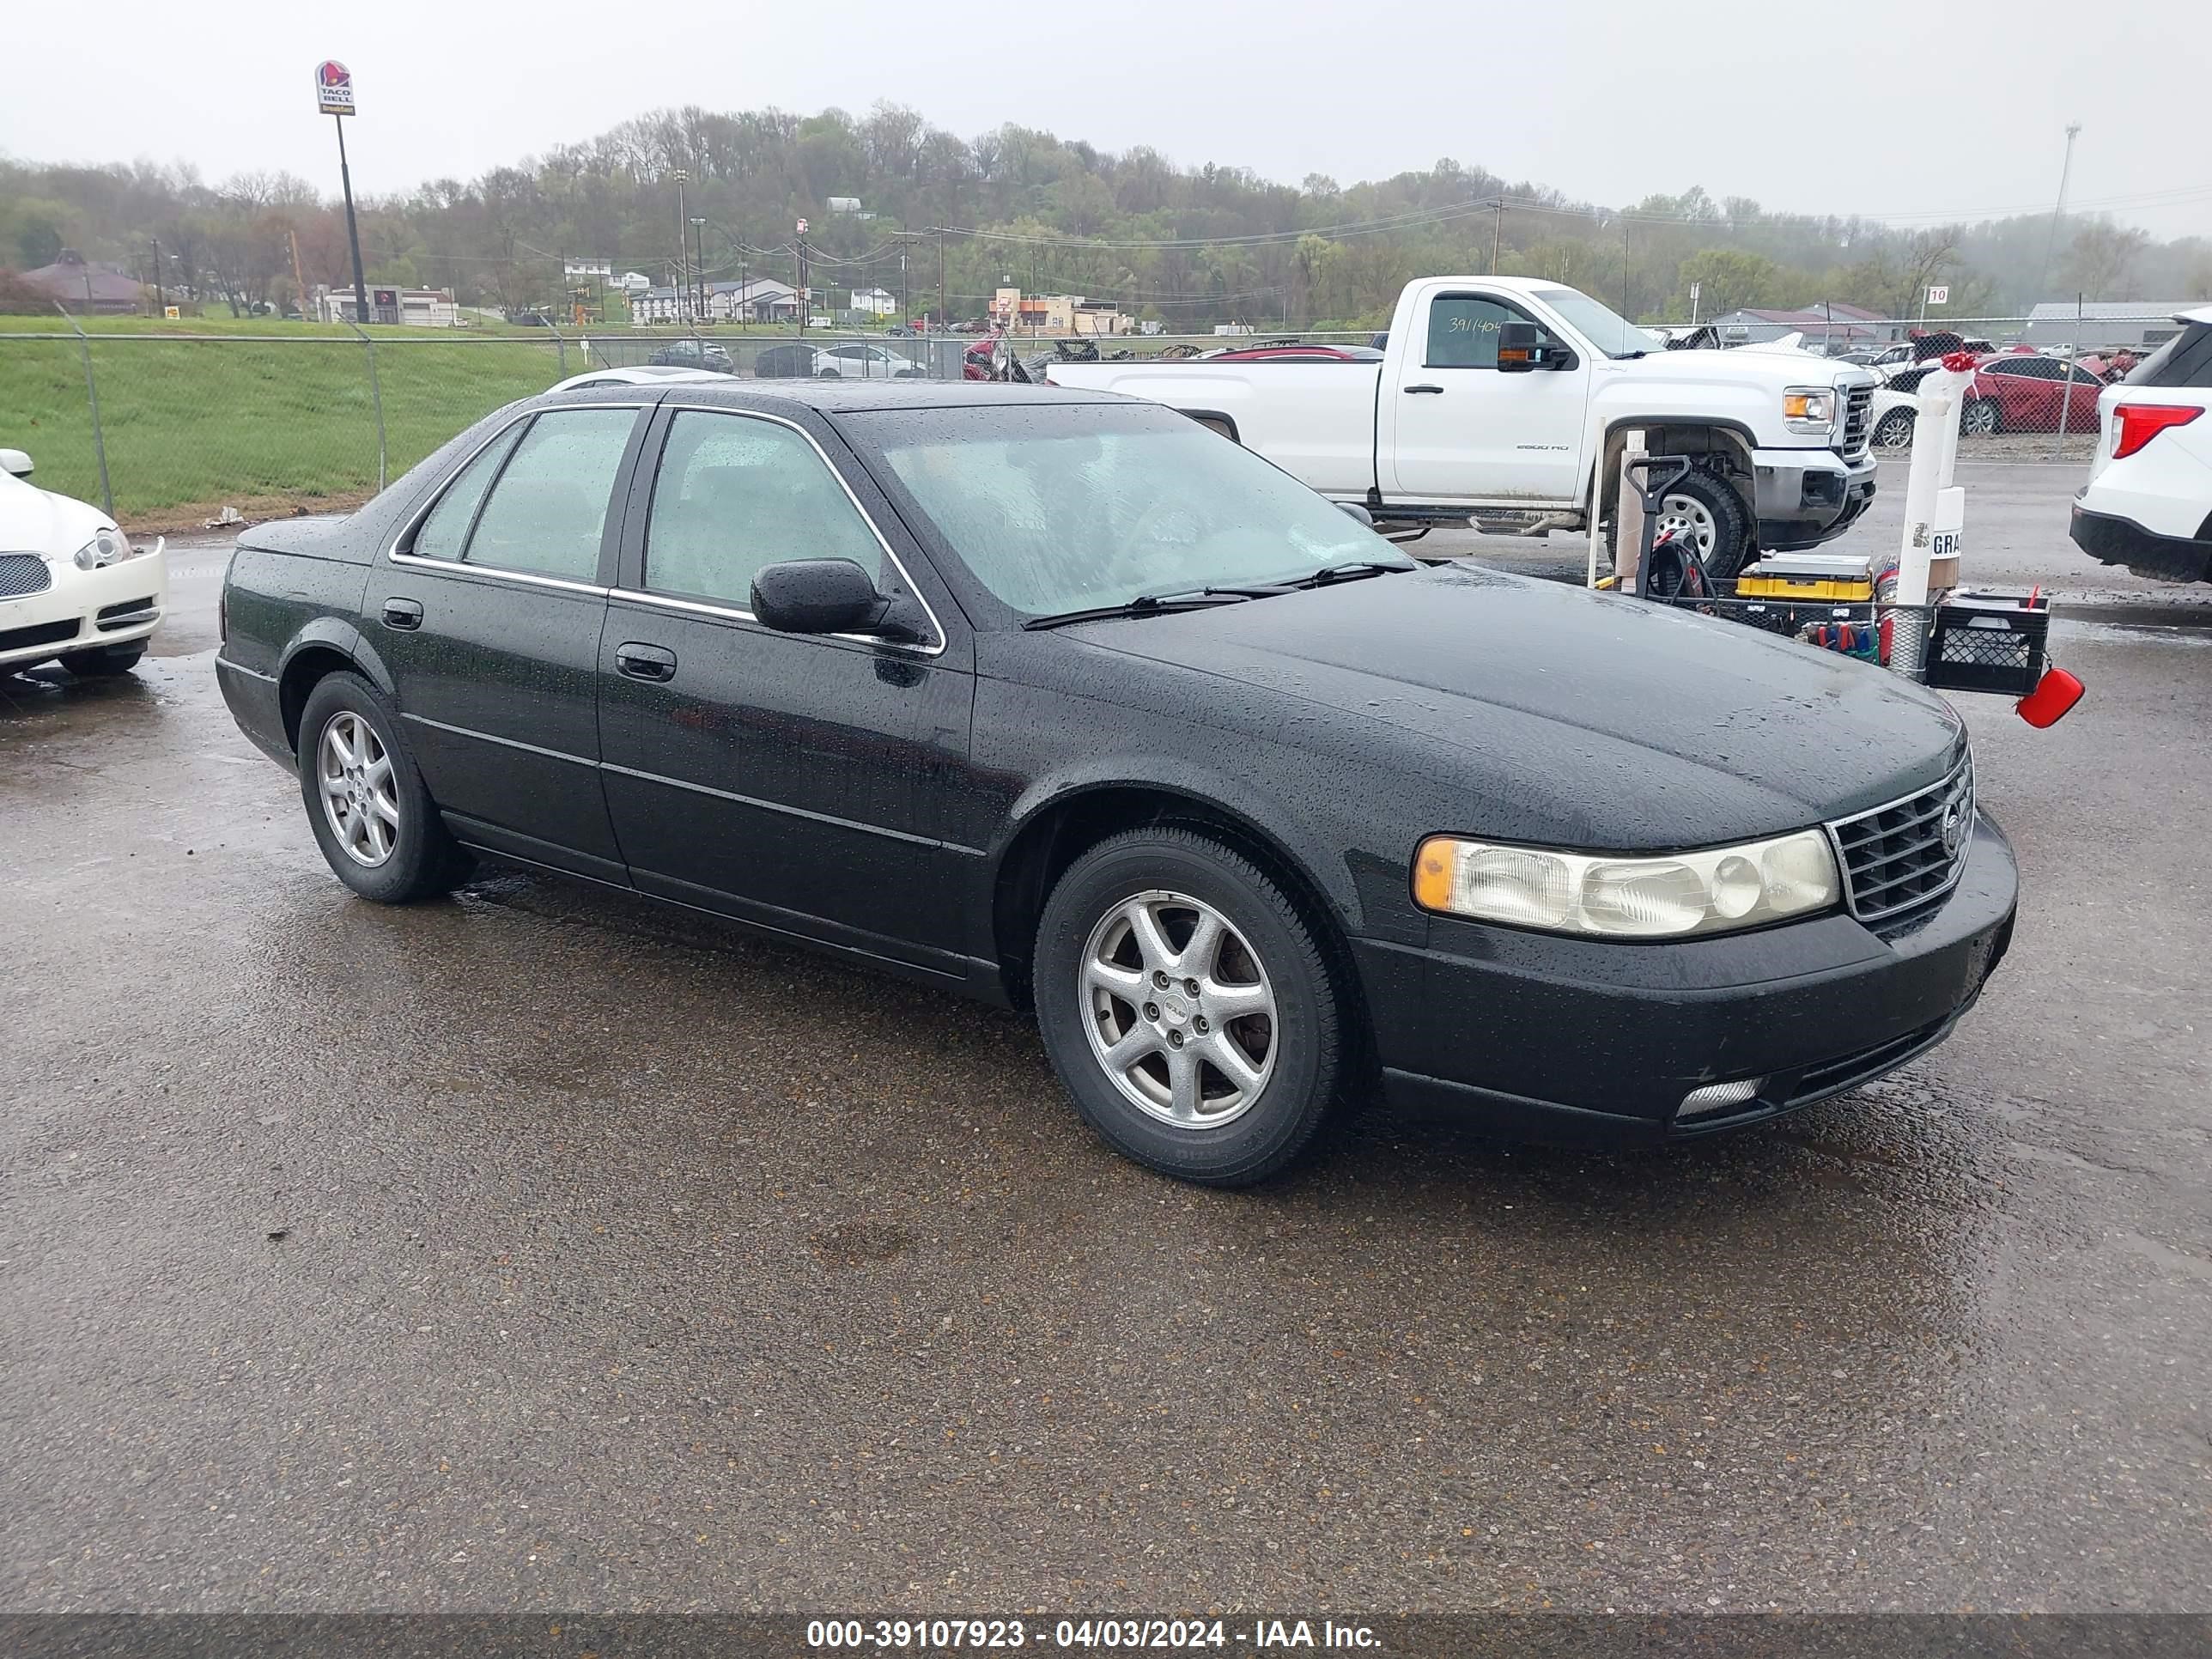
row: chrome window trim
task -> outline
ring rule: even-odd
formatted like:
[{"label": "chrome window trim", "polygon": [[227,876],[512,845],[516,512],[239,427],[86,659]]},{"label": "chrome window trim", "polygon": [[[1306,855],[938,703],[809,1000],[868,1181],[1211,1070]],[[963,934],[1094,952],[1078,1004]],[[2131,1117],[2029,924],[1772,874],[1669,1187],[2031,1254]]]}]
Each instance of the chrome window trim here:
[{"label": "chrome window trim", "polygon": [[[788,417],[757,410],[694,404],[670,400],[661,404],[672,413],[692,412],[763,421],[789,428],[805,440],[861,519],[922,609],[936,637],[933,642],[897,642],[871,635],[837,634],[828,636],[931,658],[944,653],[950,636],[923,590],[836,463],[806,428]],[[678,598],[643,590],[617,588],[609,596],[759,624],[757,617],[742,607]],[[645,574],[644,559],[649,552],[651,491],[647,491],[647,523],[641,544],[641,578]],[[659,457],[653,457],[653,484],[658,485]]]},{"label": "chrome window trim", "polygon": [[[451,468],[433,495],[416,511],[409,514],[383,550],[386,562],[425,569],[473,572],[489,576],[605,597],[609,590],[604,586],[513,570],[498,566],[423,557],[400,551],[459,477],[483,453],[515,427],[542,414],[572,409],[627,409],[635,413],[653,407],[653,404],[610,402],[525,409],[489,434]],[[616,505],[610,497],[609,511]]]}]

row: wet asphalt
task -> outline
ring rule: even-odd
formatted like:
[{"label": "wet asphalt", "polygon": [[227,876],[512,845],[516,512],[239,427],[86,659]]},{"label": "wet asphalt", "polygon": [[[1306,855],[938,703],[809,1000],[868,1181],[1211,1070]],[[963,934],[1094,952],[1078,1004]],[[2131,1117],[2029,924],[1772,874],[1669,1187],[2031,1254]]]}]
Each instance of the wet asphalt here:
[{"label": "wet asphalt", "polygon": [[[0,848],[9,875],[6,1021],[0,1023],[0,1400],[10,1498],[0,1510],[0,1607],[22,1608],[893,1611],[1571,1608],[2206,1609],[2212,1602],[2212,887],[2202,848],[2212,808],[2212,633],[2062,624],[2059,647],[2091,698],[2048,733],[1971,697],[1982,799],[2014,836],[2026,889],[2013,954],[1953,1041],[1875,1086],[1731,1141],[1611,1158],[1493,1147],[1466,1125],[1370,1110],[1335,1125],[1312,1162],[1255,1194],[1199,1192],[1138,1171],[1092,1140],[1057,1091],[1028,1024],[597,890],[494,873],[447,902],[393,911],[353,900],[322,866],[292,781],[237,735],[211,680],[216,550],[177,553],[177,613],[137,677],[106,684],[0,679]],[[2017,558],[2078,570],[2058,525],[2019,530]]]}]

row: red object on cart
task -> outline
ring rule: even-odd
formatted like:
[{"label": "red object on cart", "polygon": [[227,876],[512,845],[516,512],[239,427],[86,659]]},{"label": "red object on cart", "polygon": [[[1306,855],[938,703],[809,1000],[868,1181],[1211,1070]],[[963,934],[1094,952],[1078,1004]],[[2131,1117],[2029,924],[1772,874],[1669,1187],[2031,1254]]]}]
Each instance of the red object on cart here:
[{"label": "red object on cart", "polygon": [[2077,704],[2085,693],[2084,684],[2066,670],[2051,667],[2045,672],[2034,690],[2015,703],[2016,713],[2031,726],[2043,730],[2054,725]]}]

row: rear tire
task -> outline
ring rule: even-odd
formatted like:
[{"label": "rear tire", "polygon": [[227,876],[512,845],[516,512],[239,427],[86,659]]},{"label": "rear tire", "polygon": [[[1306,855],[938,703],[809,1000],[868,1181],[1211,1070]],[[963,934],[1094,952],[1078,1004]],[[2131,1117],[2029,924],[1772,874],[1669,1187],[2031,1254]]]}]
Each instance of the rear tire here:
[{"label": "rear tire", "polygon": [[2001,405],[1993,398],[1969,398],[1961,413],[1960,430],[1969,434],[1978,436],[1995,435],[2002,429]]},{"label": "rear tire", "polygon": [[468,873],[469,856],[453,840],[424,785],[395,711],[382,694],[359,675],[341,671],[318,681],[307,699],[298,726],[297,767],[302,797],[313,834],[334,873],[356,894],[377,902],[401,905],[447,892]]},{"label": "rear tire", "polygon": [[1112,836],[1086,852],[1064,873],[1045,904],[1035,948],[1033,986],[1040,1029],[1054,1069],[1085,1121],[1117,1151],[1155,1171],[1204,1185],[1239,1186],[1261,1182],[1287,1168],[1308,1146],[1347,1079],[1347,1015],[1320,942],[1280,886],[1243,855],[1195,829],[1165,824]]},{"label": "rear tire", "polygon": [[143,657],[146,647],[143,641],[134,642],[64,653],[58,659],[64,667],[78,678],[112,678],[131,672]]}]

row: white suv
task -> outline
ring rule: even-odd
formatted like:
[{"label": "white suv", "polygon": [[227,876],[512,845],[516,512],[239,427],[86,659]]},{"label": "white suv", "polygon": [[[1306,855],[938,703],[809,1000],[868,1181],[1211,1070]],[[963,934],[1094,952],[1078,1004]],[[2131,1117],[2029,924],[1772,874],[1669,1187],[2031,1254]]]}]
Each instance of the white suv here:
[{"label": "white suv", "polygon": [[2084,551],[2105,563],[2124,565],[2137,574],[2179,580],[2212,580],[2212,306],[2176,314],[2180,331],[2117,385],[2106,387],[2099,396],[2100,437],[2088,482],[2074,500],[2071,537]]}]

